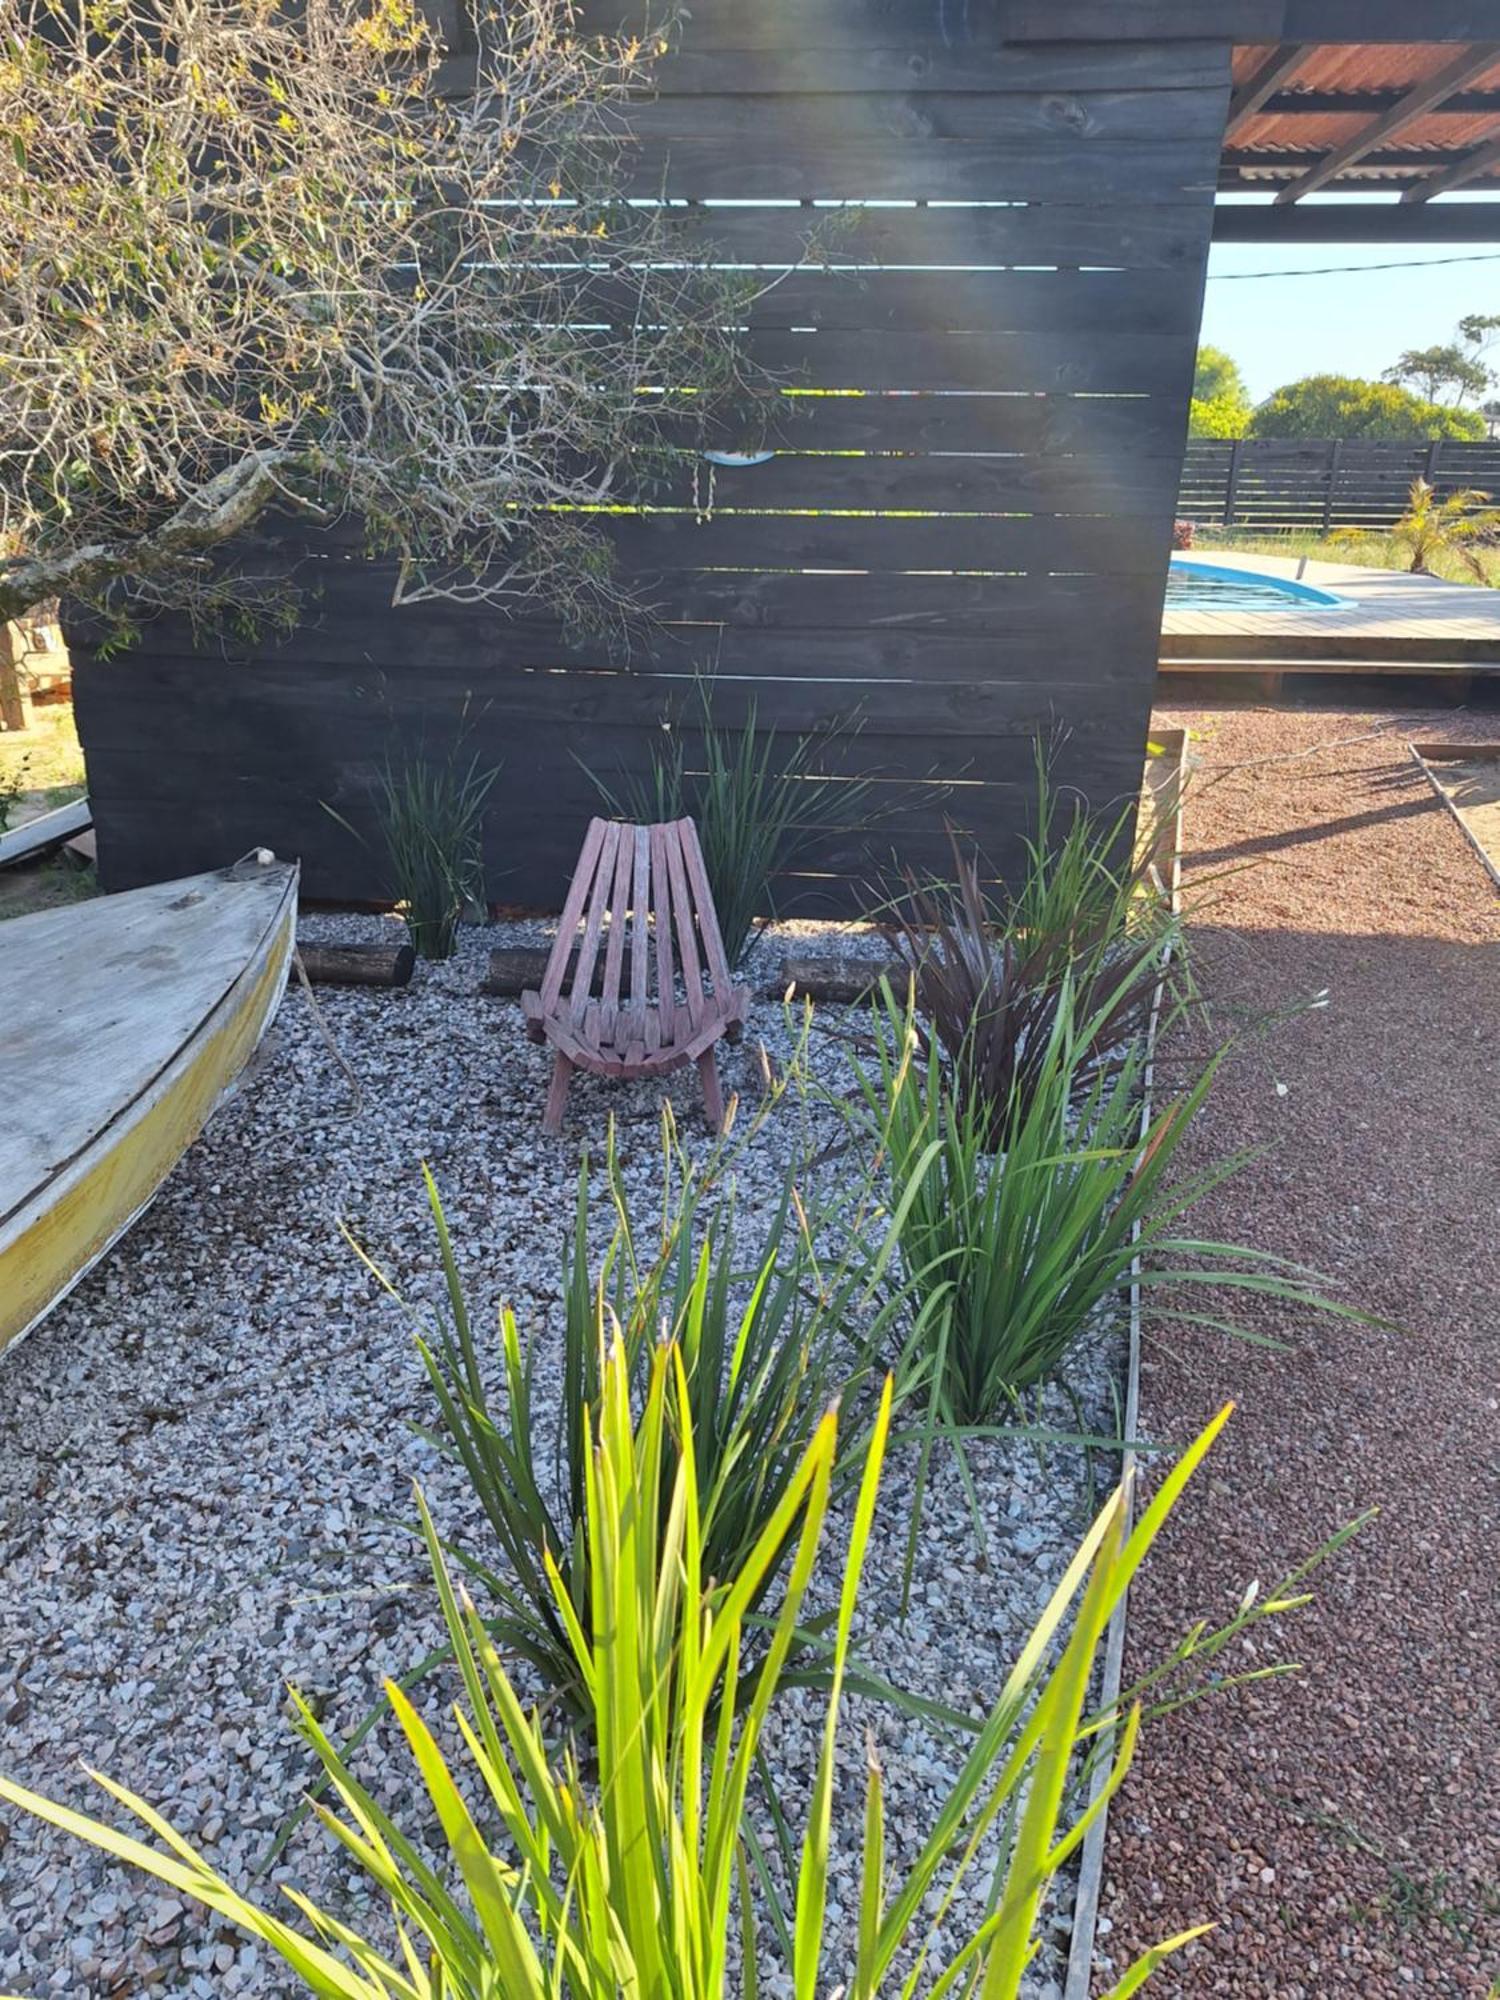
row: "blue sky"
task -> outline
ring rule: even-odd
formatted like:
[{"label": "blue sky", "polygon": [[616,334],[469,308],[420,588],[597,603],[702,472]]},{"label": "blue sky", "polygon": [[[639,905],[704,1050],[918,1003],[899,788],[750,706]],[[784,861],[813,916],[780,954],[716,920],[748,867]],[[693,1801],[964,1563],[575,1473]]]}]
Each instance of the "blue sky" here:
[{"label": "blue sky", "polygon": [[[1438,245],[1429,251],[1402,245],[1352,248],[1335,244],[1290,250],[1273,245],[1220,245],[1211,252],[1203,332],[1203,341],[1226,349],[1239,361],[1253,399],[1259,400],[1285,382],[1310,373],[1342,373],[1375,378],[1406,348],[1427,346],[1451,339],[1456,321],[1469,312],[1500,312],[1500,243]],[[1305,275],[1258,278],[1236,274],[1294,271]],[[1336,275],[1312,275],[1328,265],[1342,267]],[[1375,269],[1394,263],[1417,268]]]}]

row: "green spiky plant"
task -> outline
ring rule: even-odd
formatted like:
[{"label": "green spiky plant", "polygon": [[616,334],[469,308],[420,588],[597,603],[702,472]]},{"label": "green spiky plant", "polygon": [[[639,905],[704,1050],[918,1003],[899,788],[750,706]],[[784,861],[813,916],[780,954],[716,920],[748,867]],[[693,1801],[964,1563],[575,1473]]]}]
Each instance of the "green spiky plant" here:
[{"label": "green spiky plant", "polygon": [[[889,1391],[882,1400],[857,1483],[831,1644],[834,1666],[793,1889],[773,1931],[791,1944],[786,1964],[761,1919],[745,1843],[747,1795],[769,1709],[790,1653],[829,1511],[838,1453],[836,1412],[823,1416],[773,1514],[733,1575],[711,1575],[694,1450],[672,1451],[671,1435],[692,1436],[692,1401],[682,1347],[668,1340],[653,1352],[644,1407],[633,1413],[630,1361],[617,1338],[602,1363],[598,1431],[587,1436],[585,1499],[592,1550],[587,1633],[555,1563],[548,1568],[556,1602],[599,1716],[597,1765],[586,1776],[568,1750],[555,1751],[519,1694],[475,1609],[456,1591],[424,1507],[426,1544],[463,1693],[455,1713],[465,1752],[457,1770],[406,1694],[390,1682],[385,1693],[448,1852],[438,1867],[349,1768],[303,1702],[299,1720],[338,1801],[317,1813],[386,1906],[394,1951],[290,1889],[303,1930],[244,1896],[150,1806],[108,1778],[97,1781],[155,1840],[145,1841],[0,1778],[0,1799],[142,1869],[270,1947],[307,1991],[331,2000],[665,2000],[755,2000],[774,1975],[800,2000],[839,1988],[852,2000],[923,1990],[1014,2000],[1037,1946],[1038,1915],[1049,1884],[1122,1782],[1134,1756],[1140,1710],[1108,1718],[1116,1733],[1106,1781],[1083,1810],[1068,1813],[1077,1750],[1096,1733],[1084,1710],[1099,1643],[1124,1592],[1227,1414],[1223,1411],[1171,1471],[1133,1529],[1123,1488],[1096,1519],[1023,1648],[910,1866],[888,1867],[882,1772],[869,1756],[855,1938],[826,1969],[837,1740],[846,1661],[890,1418]],[[985,1916],[955,1948],[943,1946],[938,1923],[989,1840],[1000,1849]],[[759,1668],[742,1690],[748,1608],[787,1546],[792,1553]],[[1123,2000],[1198,1931],[1184,1932],[1148,1952],[1110,1990]]]},{"label": "green spiky plant", "polygon": [[935,1043],[919,1027],[910,998],[903,1002],[885,984],[872,1012],[873,1060],[856,1064],[858,1093],[852,1116],[888,1159],[906,1272],[928,1309],[922,1323],[936,1411],[947,1425],[986,1425],[1014,1409],[1016,1395],[1057,1373],[1069,1349],[1105,1305],[1122,1299],[1133,1281],[1166,1294],[1154,1315],[1251,1336],[1219,1302],[1249,1293],[1269,1295],[1305,1309],[1362,1317],[1326,1297],[1322,1279],[1267,1252],[1195,1237],[1181,1226],[1187,1212],[1246,1162],[1242,1154],[1195,1171],[1181,1171],[1177,1154],[1215,1078],[1217,1059],[1141,1129],[1146,1049],[1136,1040],[1106,1067],[1095,1060],[1099,1034],[1065,978],[1036,1058],[1031,1088],[1006,1100],[996,1134],[991,1103],[951,1087]]},{"label": "green spiky plant", "polygon": [[[534,1346],[505,1307],[494,1371],[475,1328],[437,1186],[429,1172],[427,1188],[444,1278],[446,1311],[418,1344],[440,1417],[427,1439],[458,1466],[480,1506],[491,1540],[448,1544],[448,1552],[481,1591],[489,1631],[509,1655],[528,1660],[560,1707],[588,1730],[594,1725],[593,1698],[549,1578],[555,1565],[587,1631],[592,1557],[586,1526],[587,1438],[598,1424],[604,1330],[615,1326],[634,1392],[641,1395],[655,1346],[665,1335],[679,1343],[691,1408],[696,1478],[704,1509],[705,1561],[712,1574],[734,1574],[776,1510],[827,1407],[838,1401],[843,1419],[834,1493],[857,1476],[880,1391],[877,1359],[907,1338],[909,1300],[885,1279],[898,1238],[867,1184],[839,1209],[809,1211],[793,1178],[748,1246],[731,1188],[684,1156],[668,1106],[662,1126],[662,1214],[653,1242],[637,1224],[611,1133],[602,1178],[613,1230],[601,1255],[592,1246],[600,1203],[587,1156],[580,1170],[572,1230],[564,1249],[562,1406],[536,1392]],[[797,1674],[817,1678],[824,1621],[814,1618],[802,1635]],[[864,1692],[894,1693],[870,1674],[860,1674]],[[899,1371],[898,1404],[915,1387],[910,1371]],[[818,1253],[819,1236],[836,1237],[842,1248]]]},{"label": "green spiky plant", "polygon": [[979,861],[953,836],[954,878],[948,885],[910,877],[886,927],[910,972],[918,1020],[937,1046],[952,1089],[974,1116],[993,1151],[1018,1099],[1024,1104],[1036,1089],[1064,984],[1072,996],[1075,1035],[1087,1022],[1092,1046],[1079,1054],[1079,1080],[1142,1034],[1162,989],[1171,1009],[1186,1003],[1192,991],[1183,963],[1181,926],[1148,850],[1129,861],[1134,805],[1111,821],[1075,811],[1065,820],[1044,748],[1037,743],[1035,824],[1016,888],[995,894],[982,883]]},{"label": "green spiky plant", "polygon": [[870,778],[833,779],[819,770],[833,748],[858,733],[859,720],[789,739],[759,727],[757,703],[750,701],[743,724],[727,725],[714,716],[711,678],[699,677],[695,687],[696,715],[657,733],[649,775],[614,787],[599,773],[589,773],[609,811],[619,818],[648,823],[691,816],[696,823],[709,884],[730,967],[739,970],[759,932],[760,922],[775,917],[777,878],[795,867],[821,826],[835,819],[846,824],[872,823],[875,786]]},{"label": "green spiky plant", "polygon": [[[462,764],[456,749],[446,757],[432,757],[421,751],[386,758],[376,776],[376,812],[389,890],[418,956],[435,962],[450,959],[456,951],[458,927],[466,908],[484,904],[483,823],[486,803],[500,768],[481,768],[477,755]],[[367,837],[341,813],[325,805],[331,816],[365,846]]]}]

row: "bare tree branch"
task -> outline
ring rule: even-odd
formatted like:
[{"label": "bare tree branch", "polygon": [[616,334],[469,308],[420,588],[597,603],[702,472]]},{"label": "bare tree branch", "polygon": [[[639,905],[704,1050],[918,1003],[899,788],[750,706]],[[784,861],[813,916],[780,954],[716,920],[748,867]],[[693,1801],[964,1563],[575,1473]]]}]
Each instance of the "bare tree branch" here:
[{"label": "bare tree branch", "polygon": [[268,509],[290,504],[355,527],[362,547],[395,563],[398,602],[444,595],[504,603],[538,595],[583,618],[610,618],[626,599],[611,571],[597,513],[683,472],[697,428],[746,385],[733,329],[754,286],[714,271],[670,205],[622,199],[631,96],[645,86],[647,50],[582,35],[570,0],[512,0],[475,14],[476,81],[460,99],[439,93],[440,49],[410,0],[307,0],[296,10],[253,0],[8,0],[0,56],[0,124],[15,157],[0,183],[0,617],[61,591],[129,621],[143,608],[177,601],[201,612],[253,606],[262,581],[240,573],[232,546]]}]

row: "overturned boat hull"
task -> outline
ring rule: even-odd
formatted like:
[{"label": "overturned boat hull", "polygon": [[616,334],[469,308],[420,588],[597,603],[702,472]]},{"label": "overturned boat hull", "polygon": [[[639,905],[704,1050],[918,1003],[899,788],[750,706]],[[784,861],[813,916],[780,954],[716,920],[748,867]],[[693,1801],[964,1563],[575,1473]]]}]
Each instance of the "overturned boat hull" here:
[{"label": "overturned boat hull", "polygon": [[0,1351],[30,1331],[105,1253],[143,1210],[236,1080],[277,1010],[295,940],[297,868],[261,854],[228,869],[0,923]]}]

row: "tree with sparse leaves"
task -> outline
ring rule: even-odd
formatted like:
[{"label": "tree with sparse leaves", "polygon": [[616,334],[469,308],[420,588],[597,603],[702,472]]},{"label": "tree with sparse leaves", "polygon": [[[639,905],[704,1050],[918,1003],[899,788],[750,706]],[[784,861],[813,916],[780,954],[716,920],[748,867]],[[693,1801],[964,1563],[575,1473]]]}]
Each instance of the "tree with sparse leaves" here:
[{"label": "tree with sparse leaves", "polygon": [[1445,402],[1452,407],[1462,407],[1469,399],[1483,396],[1493,380],[1490,369],[1455,342],[1404,351],[1393,365],[1384,371],[1384,380],[1407,386],[1428,402]]},{"label": "tree with sparse leaves", "polygon": [[669,208],[623,199],[631,98],[658,48],[586,37],[568,0],[505,0],[472,20],[479,55],[466,82],[409,0],[5,0],[0,13],[0,124],[10,155],[0,176],[0,621],[59,594],[93,605],[126,631],[153,606],[185,605],[199,615],[261,614],[276,597],[243,538],[268,511],[357,524],[360,547],[394,561],[398,603],[449,596],[513,604],[538,596],[584,619],[609,619],[628,599],[612,574],[597,512],[639,495],[743,381],[730,288],[679,240]]},{"label": "tree with sparse leaves", "polygon": [[1472,399],[1478,401],[1494,385],[1495,375],[1484,357],[1500,336],[1500,315],[1469,314],[1458,322],[1454,341],[1405,351],[1385,373],[1385,380],[1406,385],[1428,400],[1460,409]]}]

